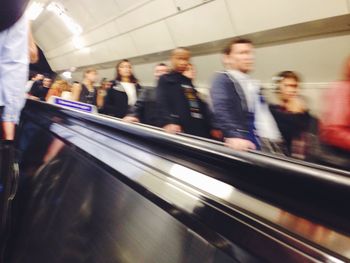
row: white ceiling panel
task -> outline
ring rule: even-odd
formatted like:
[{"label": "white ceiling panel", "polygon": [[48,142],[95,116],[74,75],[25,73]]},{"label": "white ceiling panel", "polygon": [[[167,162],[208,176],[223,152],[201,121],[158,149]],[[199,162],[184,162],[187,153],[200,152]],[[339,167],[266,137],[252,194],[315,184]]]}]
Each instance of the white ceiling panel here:
[{"label": "white ceiling panel", "polygon": [[122,12],[123,12],[129,9],[139,5],[147,1],[143,0],[114,0],[119,8],[120,8]]},{"label": "white ceiling panel", "polygon": [[[88,13],[93,17],[94,21],[98,24],[102,23],[106,21],[112,17],[114,17],[120,14],[121,10],[114,0],[104,0],[100,1],[96,0],[83,0],[84,6],[84,8],[86,8]],[[75,2],[79,2],[80,1],[74,0]],[[80,5],[81,6],[82,2]]]},{"label": "white ceiling panel", "polygon": [[82,26],[84,30],[87,30],[92,27],[96,25],[98,22],[92,14],[89,7],[83,2],[78,0],[65,0],[63,3],[67,11],[67,14],[75,21],[80,25]]},{"label": "white ceiling panel", "polygon": [[129,35],[121,35],[123,36],[116,37],[105,42],[111,52],[110,56],[110,60],[115,60],[120,59],[137,56],[140,53],[138,53],[133,41]]},{"label": "white ceiling panel", "polygon": [[147,54],[172,49],[176,46],[175,45],[170,35],[167,27],[164,21],[159,22],[132,32],[130,34],[133,39],[138,51],[142,54]]},{"label": "white ceiling panel", "polygon": [[89,65],[93,65],[94,63],[91,55],[91,51],[89,48],[85,48],[87,49],[78,50],[68,56],[72,56],[72,65],[69,66],[72,66],[77,67]]},{"label": "white ceiling panel", "polygon": [[148,3],[143,6],[132,11],[124,15],[117,19],[118,26],[121,32],[126,32],[131,30],[137,28],[173,14],[177,12],[176,8],[172,0],[155,0]]},{"label": "white ceiling panel", "polygon": [[112,55],[110,50],[106,43],[101,43],[91,47],[90,55],[95,63],[101,63],[106,62],[111,60]]},{"label": "white ceiling panel", "polygon": [[65,44],[57,48],[45,53],[47,58],[50,59],[58,56],[64,54],[71,52],[75,50],[75,48],[72,42],[73,41],[66,41]]},{"label": "white ceiling panel", "polygon": [[293,24],[315,20],[344,14],[349,12],[346,0],[309,0],[305,1],[305,0],[263,0],[226,0],[233,20],[239,35],[271,29]]},{"label": "white ceiling panel", "polygon": [[112,21],[87,33],[83,35],[84,39],[85,40],[87,45],[91,45],[97,42],[104,41],[102,40],[108,39],[114,36],[119,34],[119,30],[117,24],[114,22],[116,21]]},{"label": "white ceiling panel", "polygon": [[185,46],[208,42],[220,39],[231,37],[235,35],[231,21],[228,13],[226,4],[224,0],[218,0],[201,6],[195,9],[193,9],[170,18],[167,21],[170,28],[170,31],[178,46]]},{"label": "white ceiling panel", "polygon": [[42,25],[39,29],[34,32],[34,35],[35,39],[39,40],[38,44],[46,51],[47,51],[58,45],[56,44],[62,42],[62,40],[67,38],[71,36],[71,33],[59,18],[55,17],[52,17],[52,18],[48,20],[44,23]]},{"label": "white ceiling panel", "polygon": [[193,7],[203,3],[208,2],[208,0],[174,0],[177,7],[182,11]]}]

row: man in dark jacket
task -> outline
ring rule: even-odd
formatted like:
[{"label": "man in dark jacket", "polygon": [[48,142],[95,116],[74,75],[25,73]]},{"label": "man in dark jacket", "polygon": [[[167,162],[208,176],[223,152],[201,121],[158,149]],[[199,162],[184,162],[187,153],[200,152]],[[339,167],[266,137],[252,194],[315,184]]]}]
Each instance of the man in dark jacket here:
[{"label": "man in dark jacket", "polygon": [[259,148],[258,140],[255,132],[254,121],[255,114],[254,113],[255,104],[259,91],[250,79],[248,73],[253,69],[253,46],[251,41],[246,39],[236,39],[230,43],[226,57],[227,71],[218,74],[214,80],[211,91],[211,95],[214,113],[216,121],[224,135],[227,146],[236,150],[241,150],[245,151]]},{"label": "man in dark jacket", "polygon": [[163,127],[168,133],[174,133],[183,132],[197,136],[209,138],[210,136],[210,124],[208,111],[206,105],[199,97],[190,79],[183,75],[183,72],[187,70],[190,58],[190,52],[185,48],[178,48],[173,50],[171,56],[171,61],[173,69],[170,73],[162,76],[159,81],[157,88],[157,101],[159,105],[159,115],[161,127]]},{"label": "man in dark jacket", "polygon": [[[123,118],[124,121],[129,122],[134,122],[138,123],[139,122],[150,125],[155,126],[159,126],[157,107],[156,98],[156,87],[143,87],[140,95],[135,105],[131,109],[127,116]],[[160,63],[155,66],[154,71],[154,75],[156,82],[156,86],[158,82],[160,77],[165,74],[169,73],[169,69],[167,65],[163,63]]]}]

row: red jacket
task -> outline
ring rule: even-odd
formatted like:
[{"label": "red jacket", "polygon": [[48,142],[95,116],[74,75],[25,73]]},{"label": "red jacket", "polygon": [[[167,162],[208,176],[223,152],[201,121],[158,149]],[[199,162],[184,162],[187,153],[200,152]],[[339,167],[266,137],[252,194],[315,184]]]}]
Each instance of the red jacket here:
[{"label": "red jacket", "polygon": [[320,135],[322,141],[328,144],[344,150],[350,151],[350,81],[342,81],[334,84],[326,93],[325,101],[324,102],[325,110],[321,118]]}]

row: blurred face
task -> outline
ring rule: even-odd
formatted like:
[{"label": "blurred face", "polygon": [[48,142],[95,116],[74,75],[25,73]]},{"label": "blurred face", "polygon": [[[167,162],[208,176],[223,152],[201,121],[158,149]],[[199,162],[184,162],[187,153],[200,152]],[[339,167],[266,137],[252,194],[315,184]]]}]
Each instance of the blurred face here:
[{"label": "blurred face", "polygon": [[119,65],[118,70],[118,71],[121,77],[124,78],[130,78],[132,74],[132,67],[130,62],[123,62]]},{"label": "blurred face", "polygon": [[180,49],[176,49],[178,50],[173,51],[171,58],[171,62],[174,70],[178,72],[182,73],[186,70],[190,60],[190,52],[186,50]]},{"label": "blurred face", "polygon": [[106,81],[104,84],[104,89],[108,90],[109,89],[112,87],[112,83],[110,81]]},{"label": "blurred face", "polygon": [[243,43],[241,44],[234,44],[232,47],[231,53],[227,56],[227,62],[230,66],[231,69],[234,69],[240,71],[244,73],[248,73],[253,70],[254,58],[254,52],[253,54],[254,49],[252,45],[252,44]]},{"label": "blurred face", "polygon": [[284,101],[288,101],[296,97],[297,97],[299,88],[298,87],[298,83],[295,79],[291,78],[284,78],[279,84],[280,98]]},{"label": "blurred face", "polygon": [[98,77],[98,73],[96,71],[92,71],[90,72],[85,74],[85,78],[92,83],[96,82]]},{"label": "blurred face", "polygon": [[155,68],[154,72],[154,76],[157,80],[158,79],[163,75],[167,74],[169,71],[168,67],[167,66],[163,66],[157,65]]},{"label": "blurred face", "polygon": [[49,78],[44,78],[43,81],[43,86],[46,87],[50,87],[52,80]]},{"label": "blurred face", "polygon": [[37,74],[35,77],[35,81],[42,80],[44,79],[44,75],[40,74]]},{"label": "blurred face", "polygon": [[183,75],[192,80],[194,80],[196,76],[196,71],[194,67],[195,66],[189,65],[188,65],[187,69],[183,74]]}]

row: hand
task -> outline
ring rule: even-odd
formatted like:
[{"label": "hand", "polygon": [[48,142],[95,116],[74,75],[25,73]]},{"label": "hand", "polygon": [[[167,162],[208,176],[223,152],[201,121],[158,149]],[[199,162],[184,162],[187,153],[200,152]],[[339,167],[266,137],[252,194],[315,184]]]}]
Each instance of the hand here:
[{"label": "hand", "polygon": [[225,141],[225,145],[228,147],[238,151],[243,151],[256,150],[256,146],[250,141],[245,139],[235,138],[226,138]]},{"label": "hand", "polygon": [[127,116],[123,118],[123,121],[130,123],[138,123],[140,122],[139,118],[132,116]]},{"label": "hand", "polygon": [[221,130],[217,129],[214,129],[210,131],[210,133],[211,137],[217,140],[218,140],[222,141],[223,137],[223,134]]},{"label": "hand", "polygon": [[32,100],[39,101],[41,100],[37,97],[30,95],[29,94],[27,98]]},{"label": "hand", "polygon": [[163,128],[166,132],[174,134],[182,132],[182,129],[180,125],[173,124],[169,124],[163,127]]}]

